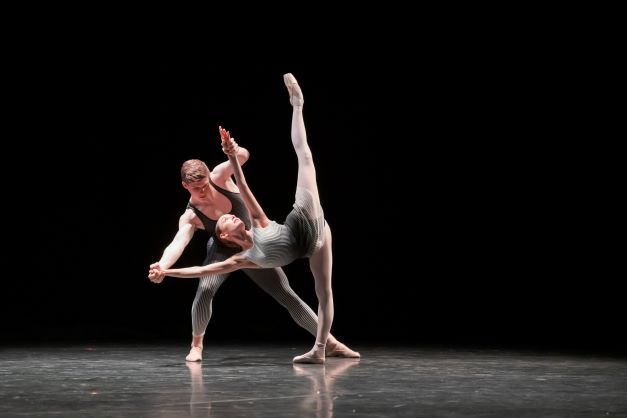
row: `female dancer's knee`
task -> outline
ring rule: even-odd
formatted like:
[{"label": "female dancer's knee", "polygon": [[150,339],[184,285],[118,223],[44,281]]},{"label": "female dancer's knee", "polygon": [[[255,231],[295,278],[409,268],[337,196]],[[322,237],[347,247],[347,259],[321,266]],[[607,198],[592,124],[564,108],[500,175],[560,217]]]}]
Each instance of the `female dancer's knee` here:
[{"label": "female dancer's knee", "polygon": [[326,285],[317,285],[315,286],[315,290],[318,300],[319,304],[324,305],[325,305],[331,301],[333,297],[333,295],[331,287]]}]

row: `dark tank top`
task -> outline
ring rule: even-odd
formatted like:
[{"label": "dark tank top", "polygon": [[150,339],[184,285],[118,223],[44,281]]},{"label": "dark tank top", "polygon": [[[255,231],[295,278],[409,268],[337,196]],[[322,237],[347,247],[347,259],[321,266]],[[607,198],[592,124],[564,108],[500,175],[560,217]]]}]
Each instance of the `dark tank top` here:
[{"label": "dark tank top", "polygon": [[[251,224],[248,211],[239,193],[235,193],[222,188],[214,184],[209,178],[209,181],[215,189],[229,199],[232,205],[230,213],[241,219],[244,223],[247,230],[251,228]],[[202,222],[205,229],[212,237],[215,235],[215,228],[217,221],[209,218],[189,202],[188,201],[187,208],[192,209]]]},{"label": "dark tank top", "polygon": [[[206,246],[206,256],[203,262],[203,265],[224,260],[240,250],[225,246],[215,239],[215,228],[217,220],[210,219],[190,203],[188,203],[187,208],[192,209],[202,222],[205,229],[209,234],[209,239]],[[244,222],[246,229],[250,229],[251,224],[248,211],[239,193],[230,192],[216,185],[209,179],[212,186],[220,193],[227,197],[232,204],[232,208],[230,212],[239,218]]]}]

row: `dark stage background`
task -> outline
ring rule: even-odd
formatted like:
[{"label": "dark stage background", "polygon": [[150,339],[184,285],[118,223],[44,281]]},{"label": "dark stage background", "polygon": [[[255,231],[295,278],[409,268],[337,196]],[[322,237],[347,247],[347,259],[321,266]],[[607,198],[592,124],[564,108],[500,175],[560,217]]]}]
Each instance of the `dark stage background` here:
[{"label": "dark stage background", "polygon": [[[513,60],[462,44],[442,52],[421,45],[401,59],[383,44],[345,45],[341,54],[325,55],[318,51],[221,55],[210,47],[191,51],[170,43],[148,48],[140,41],[110,44],[103,39],[56,49],[44,40],[16,80],[23,93],[16,105],[24,115],[23,127],[14,139],[17,150],[6,153],[9,183],[16,189],[5,195],[7,233],[2,292],[0,340],[4,343],[58,341],[188,340],[191,332],[190,311],[197,280],[166,279],[160,286],[148,282],[147,271],[173,237],[188,197],[179,180],[179,165],[188,158],[203,158],[211,167],[223,160],[217,134],[218,124],[227,128],[252,154],[244,169],[259,200],[273,219],[282,220],[291,208],[296,178],[296,160],[289,140],[291,111],[281,74],[292,71],[303,87],[309,140],[317,163],[322,202],[334,235],[335,334],[346,342],[502,345],[621,351],[623,305],[612,274],[603,271],[581,202],[574,198],[578,180],[549,153],[550,133],[536,129],[549,99],[539,94],[538,79]],[[288,313],[238,271],[218,291],[206,341],[312,339],[290,319]],[[307,264],[302,260],[285,268],[294,290],[313,306],[317,303]],[[206,234],[198,232],[178,266],[202,262]]]}]

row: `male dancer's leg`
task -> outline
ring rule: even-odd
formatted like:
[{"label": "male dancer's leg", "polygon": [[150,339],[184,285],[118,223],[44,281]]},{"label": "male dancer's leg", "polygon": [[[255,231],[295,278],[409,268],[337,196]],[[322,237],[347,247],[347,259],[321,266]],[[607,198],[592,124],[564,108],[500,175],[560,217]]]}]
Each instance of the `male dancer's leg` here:
[{"label": "male dancer's leg", "polygon": [[[243,271],[259,286],[276,300],[281,305],[286,308],[296,323],[314,336],[316,336],[317,330],[318,318],[311,308],[297,295],[291,287],[287,277],[282,268],[273,268],[271,269],[244,269]],[[329,334],[326,347],[326,356],[354,358],[359,358],[360,354],[352,350],[342,343],[337,340],[332,334]]]},{"label": "male dancer's leg", "polygon": [[291,316],[297,324],[313,335],[316,335],[317,323],[317,317],[311,308],[301,299],[297,295],[290,286],[287,277],[282,268],[271,268],[269,269],[247,269],[243,270],[256,284],[269,294],[282,306],[287,309]]},{"label": "male dancer's leg", "polygon": [[229,275],[227,273],[222,275],[211,275],[200,278],[195,298],[193,302],[191,311],[192,319],[192,329],[193,333],[192,346],[189,354],[186,358],[187,361],[198,361],[202,360],[203,341],[205,332],[212,315],[212,301],[214,296],[221,285]]},{"label": "male dancer's leg", "polygon": [[[191,311],[192,319],[192,342],[190,352],[186,358],[187,361],[198,361],[202,360],[202,354],[204,334],[212,315],[212,301],[217,291],[229,274],[223,274],[221,275],[210,275],[200,278],[195,298],[193,302]],[[226,259],[230,254],[225,252],[226,249],[215,244],[213,238],[210,238],[207,244],[207,254],[204,261],[204,265]]]},{"label": "male dancer's leg", "polygon": [[197,289],[196,296],[192,305],[192,327],[194,336],[203,336],[210,320],[212,315],[212,300],[221,285],[228,276],[228,274],[223,275],[211,275],[200,278],[199,284]]}]

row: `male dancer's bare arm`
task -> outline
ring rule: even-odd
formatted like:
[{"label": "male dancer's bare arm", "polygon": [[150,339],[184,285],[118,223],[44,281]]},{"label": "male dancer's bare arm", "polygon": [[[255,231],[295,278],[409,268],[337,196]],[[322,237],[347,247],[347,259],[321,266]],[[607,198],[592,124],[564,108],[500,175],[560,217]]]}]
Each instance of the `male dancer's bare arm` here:
[{"label": "male dancer's bare arm", "polygon": [[[221,163],[214,167],[213,172],[214,176],[224,181],[228,181],[233,174],[233,168],[231,163],[228,160]],[[237,152],[237,159],[240,165],[244,164],[249,160],[250,154],[248,150],[240,146]]]},{"label": "male dancer's bare arm", "polygon": [[192,238],[196,229],[196,227],[188,220],[189,216],[186,212],[179,220],[179,229],[172,241],[165,249],[159,263],[164,268],[170,268],[180,257]]},{"label": "male dancer's bare arm", "polygon": [[[179,229],[173,240],[165,249],[160,260],[156,263],[150,264],[150,269],[154,269],[158,267],[162,269],[166,269],[172,266],[180,257],[192,238],[196,229],[196,227],[191,223],[190,218],[191,214],[187,211],[179,218]],[[149,276],[151,281],[155,283],[160,283],[166,275],[162,274]]]}]

